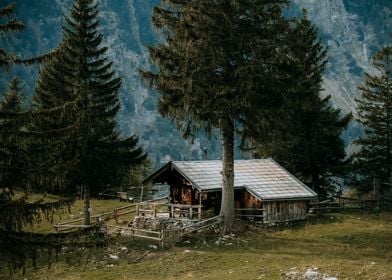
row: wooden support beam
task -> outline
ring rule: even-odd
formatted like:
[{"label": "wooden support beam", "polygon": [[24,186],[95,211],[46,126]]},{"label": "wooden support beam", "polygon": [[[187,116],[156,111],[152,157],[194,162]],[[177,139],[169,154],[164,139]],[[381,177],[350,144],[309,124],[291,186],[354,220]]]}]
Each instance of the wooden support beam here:
[{"label": "wooden support beam", "polygon": [[201,214],[202,200],[202,194],[200,191],[199,196],[199,202],[198,215],[198,219],[201,220]]}]

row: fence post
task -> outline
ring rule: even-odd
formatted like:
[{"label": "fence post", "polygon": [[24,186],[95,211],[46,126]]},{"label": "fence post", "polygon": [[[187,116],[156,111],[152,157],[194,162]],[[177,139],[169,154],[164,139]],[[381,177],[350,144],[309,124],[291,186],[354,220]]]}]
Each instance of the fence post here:
[{"label": "fence post", "polygon": [[114,208],[113,213],[115,220],[116,224],[118,224],[118,216],[117,209],[115,209]]},{"label": "fence post", "polygon": [[164,248],[164,232],[162,229],[160,232],[159,238],[160,240],[159,241],[161,248]]}]

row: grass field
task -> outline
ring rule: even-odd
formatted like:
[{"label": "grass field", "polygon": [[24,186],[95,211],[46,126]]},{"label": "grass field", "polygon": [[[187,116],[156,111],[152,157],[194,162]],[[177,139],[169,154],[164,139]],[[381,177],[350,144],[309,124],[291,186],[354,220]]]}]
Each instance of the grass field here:
[{"label": "grass field", "polygon": [[[83,200],[76,200],[69,210],[65,208],[57,213],[54,214],[53,219],[53,224],[52,223],[47,220],[43,217],[39,222],[27,227],[23,230],[41,233],[48,233],[53,231],[53,225],[54,224],[64,221],[68,221],[82,217],[83,205]],[[127,204],[118,200],[90,200],[91,215],[97,214],[112,210],[117,207],[121,207],[127,205]],[[45,197],[45,201],[48,201],[58,199],[58,197],[53,197],[49,196]],[[34,197],[34,196],[29,199],[33,201],[38,199],[41,197]]]},{"label": "grass field", "polygon": [[174,247],[167,249],[158,249],[152,244],[120,237],[111,240],[107,249],[81,250],[71,255],[64,255],[61,261],[49,268],[44,265],[34,272],[31,268],[21,279],[173,279],[301,279],[306,269],[310,268],[319,272],[320,278],[323,273],[338,279],[392,279],[392,213],[364,214],[357,214],[330,214],[312,218],[304,224],[289,228],[269,229],[243,225],[243,231],[218,242],[220,236],[214,233],[197,235],[190,237]]}]

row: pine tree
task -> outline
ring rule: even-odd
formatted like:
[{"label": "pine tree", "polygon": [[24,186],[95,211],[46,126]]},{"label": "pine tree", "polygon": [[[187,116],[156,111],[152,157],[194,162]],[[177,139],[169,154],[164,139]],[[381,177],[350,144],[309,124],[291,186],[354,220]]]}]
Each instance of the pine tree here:
[{"label": "pine tree", "polygon": [[141,71],[143,77],[150,82],[152,87],[159,91],[158,110],[163,116],[173,120],[177,127],[187,136],[200,129],[219,128],[221,135],[223,150],[223,165],[222,170],[223,184],[221,210],[223,221],[223,231],[229,231],[233,228],[234,218],[234,145],[235,127],[241,123],[246,125],[243,121],[248,116],[262,111],[271,105],[262,100],[275,99],[277,91],[273,84],[276,80],[276,64],[280,57],[278,53],[284,46],[287,23],[281,14],[281,5],[288,1],[166,1],[161,5],[154,8],[152,19],[154,25],[167,40],[149,49],[151,59],[157,67],[157,71]]},{"label": "pine tree", "polygon": [[331,105],[330,96],[322,97],[322,77],[327,60],[327,52],[318,38],[316,27],[308,20],[306,11],[304,9],[302,17],[298,20],[293,21],[293,31],[289,33],[291,46],[288,58],[283,65],[285,76],[285,96],[282,108],[269,116],[273,118],[266,127],[265,122],[255,120],[253,130],[255,148],[254,153],[258,156],[269,156],[274,158],[301,179],[307,183],[318,193],[320,197],[324,197],[335,188],[332,183],[332,178],[342,174],[344,163],[345,154],[343,141],[340,136],[343,131],[347,126],[351,115],[341,116],[341,111]]},{"label": "pine tree", "polygon": [[134,136],[127,138],[122,138],[116,128],[115,117],[120,107],[118,96],[118,91],[121,85],[121,78],[117,77],[110,61],[106,56],[107,48],[102,46],[102,34],[98,32],[98,5],[95,0],[75,0],[63,30],[63,40],[60,44],[58,54],[43,66],[38,80],[34,97],[34,108],[38,110],[67,105],[71,107],[70,112],[61,118],[40,118],[33,125],[37,131],[49,129],[64,128],[64,135],[58,140],[62,147],[54,146],[46,151],[43,162],[52,162],[51,168],[58,170],[64,167],[67,175],[63,187],[75,190],[76,186],[82,188],[85,201],[84,212],[84,223],[89,225],[89,199],[91,191],[97,191],[119,182],[120,175],[128,171],[129,166],[140,164],[147,157],[137,145],[138,139]]},{"label": "pine tree", "polygon": [[364,82],[358,89],[362,98],[357,100],[358,122],[362,124],[365,129],[365,133],[363,137],[357,139],[354,143],[359,146],[359,150],[353,154],[352,158],[355,171],[359,176],[359,190],[366,192],[372,189],[374,180],[379,180],[380,183],[392,183],[391,175],[392,171],[392,157],[391,153],[392,137],[392,46],[390,45],[384,47],[373,56],[372,65],[375,71],[371,73],[365,73]]}]

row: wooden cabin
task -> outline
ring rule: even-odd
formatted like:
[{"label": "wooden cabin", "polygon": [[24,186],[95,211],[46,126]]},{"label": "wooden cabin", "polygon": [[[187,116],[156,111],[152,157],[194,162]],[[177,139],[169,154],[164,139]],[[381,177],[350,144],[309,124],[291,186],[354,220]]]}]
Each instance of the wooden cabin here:
[{"label": "wooden cabin", "polygon": [[[240,217],[260,217],[264,223],[275,223],[306,219],[309,201],[317,198],[317,194],[300,181],[272,159],[235,160],[234,166],[235,174],[234,178],[235,198],[235,207]],[[222,185],[222,162],[218,160],[207,160],[205,161],[171,161],[152,173],[144,182],[152,184],[168,184],[170,188],[170,203],[190,205],[201,205],[204,209],[213,209],[215,214],[219,214]]]}]

